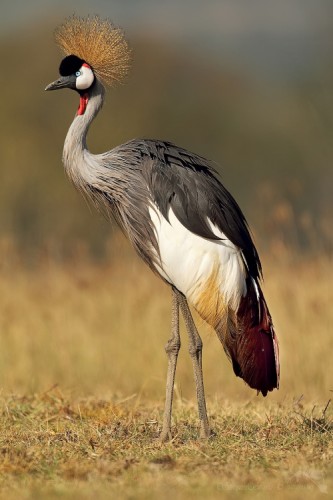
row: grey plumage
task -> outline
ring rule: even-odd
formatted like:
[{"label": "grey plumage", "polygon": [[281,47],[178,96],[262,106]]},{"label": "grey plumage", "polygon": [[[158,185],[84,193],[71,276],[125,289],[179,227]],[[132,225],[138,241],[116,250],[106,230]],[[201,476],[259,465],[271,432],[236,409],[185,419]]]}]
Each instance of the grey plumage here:
[{"label": "grey plumage", "polygon": [[86,137],[89,125],[102,106],[104,97],[104,87],[97,80],[90,97],[90,107],[79,121],[75,120],[70,128],[65,142],[63,158],[66,172],[73,183],[94,206],[108,218],[115,218],[128,236],[137,252],[150,267],[155,258],[155,253],[151,252],[152,247],[158,252],[157,242],[148,212],[150,202],[155,202],[167,220],[170,206],[179,220],[190,231],[204,238],[219,240],[207,223],[208,218],[238,247],[242,249],[251,276],[258,278],[261,273],[261,263],[248,229],[246,221],[237,203],[220,182],[214,169],[209,161],[204,158],[165,141],[140,139],[132,140],[100,155],[92,155],[87,148]]},{"label": "grey plumage", "polygon": [[[151,250],[153,247],[158,254],[157,241],[149,218],[147,202],[147,188],[142,174],[142,158],[141,149],[137,147],[134,141],[99,155],[92,155],[87,148],[86,141],[87,130],[92,120],[99,110],[103,103],[104,89],[101,83],[96,81],[90,97],[90,106],[82,117],[75,118],[68,132],[64,145],[63,160],[66,173],[75,186],[86,198],[90,202],[109,219],[114,218],[127,235],[140,256],[151,268],[156,256]],[[131,156],[131,163],[127,160]]]}]

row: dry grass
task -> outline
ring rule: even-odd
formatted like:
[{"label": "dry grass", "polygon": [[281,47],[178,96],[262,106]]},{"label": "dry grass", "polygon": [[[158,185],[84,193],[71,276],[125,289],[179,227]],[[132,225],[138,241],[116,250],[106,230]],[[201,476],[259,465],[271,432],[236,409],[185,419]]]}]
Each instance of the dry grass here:
[{"label": "dry grass", "polygon": [[115,495],[125,498],[165,498],[210,497],[233,496],[245,497],[283,491],[283,496],[313,498],[315,494],[328,493],[333,485],[331,478],[333,451],[332,445],[333,423],[330,416],[322,409],[315,414],[297,405],[273,405],[228,403],[211,405],[211,417],[216,436],[208,442],[198,441],[195,409],[189,404],[176,404],[174,438],[171,443],[160,445],[157,439],[162,415],[160,406],[105,401],[96,399],[67,400],[58,389],[37,396],[5,398],[2,405],[1,424],[5,431],[1,437],[0,485],[4,494],[16,497],[26,488],[26,497],[35,496],[38,491],[41,496],[65,494],[71,496],[91,498],[94,491],[99,496]]},{"label": "dry grass", "polygon": [[80,253],[69,263],[58,263],[44,256],[33,270],[20,264],[14,252],[1,244],[0,376],[2,381],[0,453],[0,483],[3,496],[8,498],[71,497],[84,498],[114,496],[125,498],[186,498],[257,497],[268,494],[274,498],[310,498],[332,491],[333,427],[331,407],[325,408],[333,390],[332,337],[333,313],[333,267],[330,257],[298,259],[291,255],[263,259],[267,282],[265,290],[280,339],[282,364],[281,389],[263,400],[234,376],[217,340],[210,330],[201,325],[204,348],[204,365],[208,407],[216,436],[207,443],[197,441],[197,423],[191,367],[184,338],[177,377],[173,442],[161,447],[156,438],[160,429],[163,406],[166,359],[163,347],[169,335],[170,293],[132,254],[120,239],[114,238],[109,263],[95,264]]}]

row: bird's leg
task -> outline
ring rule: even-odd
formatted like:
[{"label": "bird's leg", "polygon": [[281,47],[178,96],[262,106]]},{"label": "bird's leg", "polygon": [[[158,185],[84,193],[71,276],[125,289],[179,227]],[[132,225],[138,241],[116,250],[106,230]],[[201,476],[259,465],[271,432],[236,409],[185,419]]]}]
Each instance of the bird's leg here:
[{"label": "bird's leg", "polygon": [[178,355],[181,344],[179,330],[179,303],[178,294],[175,289],[172,289],[172,309],[171,332],[171,336],[166,345],[165,348],[168,358],[168,364],[166,388],[166,397],[162,431],[160,437],[161,442],[164,442],[171,438],[171,416],[172,410],[173,394],[175,375]]},{"label": "bird's leg", "polygon": [[179,302],[184,319],[189,338],[189,352],[192,359],[196,388],[200,426],[200,438],[208,438],[210,435],[210,430],[206,407],[203,378],[202,365],[202,341],[194,322],[186,299],[182,294],[180,297]]}]

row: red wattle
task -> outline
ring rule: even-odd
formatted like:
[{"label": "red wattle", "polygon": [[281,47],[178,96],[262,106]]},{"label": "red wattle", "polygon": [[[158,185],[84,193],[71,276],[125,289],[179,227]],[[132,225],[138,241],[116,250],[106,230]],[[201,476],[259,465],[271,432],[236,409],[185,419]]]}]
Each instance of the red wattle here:
[{"label": "red wattle", "polygon": [[86,109],[87,104],[89,99],[89,97],[87,93],[80,95],[80,102],[79,107],[77,113],[77,115],[83,115]]}]

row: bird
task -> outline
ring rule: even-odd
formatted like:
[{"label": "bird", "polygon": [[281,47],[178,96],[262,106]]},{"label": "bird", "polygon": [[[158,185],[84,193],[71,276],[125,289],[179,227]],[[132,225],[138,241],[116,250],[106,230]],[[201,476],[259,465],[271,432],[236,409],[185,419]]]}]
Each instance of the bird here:
[{"label": "bird", "polygon": [[127,236],[137,253],[155,274],[171,287],[171,335],[165,347],[168,359],[165,403],[160,439],[163,443],[172,438],[171,422],[174,386],[178,354],[181,346],[179,322],[182,313],[189,342],[189,351],[193,366],[200,426],[199,437],[208,439],[212,434],[207,414],[202,365],[202,341],[192,316],[191,307],[214,329],[232,366],[235,375],[243,379],[248,386],[264,396],[279,386],[280,371],[278,342],[273,323],[261,286],[262,266],[245,217],[238,204],[223,184],[211,161],[167,141],[147,139],[133,139],[104,153],[93,154],[89,151],[86,138],[89,127],[103,105],[106,87],[122,82],[127,75],[131,61],[131,50],[122,29],[113,24],[111,20],[97,15],[84,17],[74,15],[67,18],[55,29],[55,40],[64,53],[59,69],[60,77],[46,87],[47,91],[68,88],[79,93],[79,106],[65,140],[63,152],[64,169],[73,185],[106,217],[116,221]]}]

